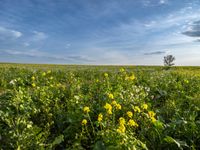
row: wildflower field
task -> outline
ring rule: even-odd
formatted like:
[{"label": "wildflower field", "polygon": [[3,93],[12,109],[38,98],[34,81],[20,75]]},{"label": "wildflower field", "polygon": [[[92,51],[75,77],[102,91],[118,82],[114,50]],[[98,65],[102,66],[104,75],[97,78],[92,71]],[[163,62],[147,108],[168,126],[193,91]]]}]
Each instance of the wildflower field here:
[{"label": "wildflower field", "polygon": [[196,150],[200,149],[200,67],[171,67],[171,68],[147,66],[87,66],[65,65],[35,65],[13,64],[0,64],[0,150],[8,150],[12,149],[21,150],[26,150],[33,149],[37,150],[50,149],[62,150],[66,149],[73,150],[140,150],[150,150],[181,149]]}]

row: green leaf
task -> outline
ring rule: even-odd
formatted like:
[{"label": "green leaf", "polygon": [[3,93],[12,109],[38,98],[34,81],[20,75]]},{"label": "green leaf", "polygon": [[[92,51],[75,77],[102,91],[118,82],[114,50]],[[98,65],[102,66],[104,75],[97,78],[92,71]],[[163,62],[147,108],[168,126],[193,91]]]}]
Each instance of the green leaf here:
[{"label": "green leaf", "polygon": [[163,123],[161,121],[157,120],[158,121],[154,122],[154,126],[159,129],[163,129],[164,127],[163,128]]},{"label": "green leaf", "polygon": [[61,136],[56,137],[52,144],[52,146],[58,145],[59,144],[64,141],[64,135],[59,135]]},{"label": "green leaf", "polygon": [[176,140],[173,138],[169,136],[168,135],[165,139],[164,137],[164,141],[166,141],[168,143],[172,143],[176,144],[178,148],[182,150],[184,146],[185,147],[189,147],[185,141],[181,141],[176,139]]},{"label": "green leaf", "polygon": [[93,150],[106,150],[106,148],[103,142],[104,141],[97,141],[94,146]]}]

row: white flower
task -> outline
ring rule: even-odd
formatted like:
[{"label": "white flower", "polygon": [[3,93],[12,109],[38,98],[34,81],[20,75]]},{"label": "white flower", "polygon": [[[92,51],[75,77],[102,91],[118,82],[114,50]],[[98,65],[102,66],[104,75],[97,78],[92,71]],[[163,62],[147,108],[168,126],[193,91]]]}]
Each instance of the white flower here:
[{"label": "white flower", "polygon": [[17,81],[18,80],[14,79],[10,81],[9,84],[14,85],[15,85],[15,84]]}]

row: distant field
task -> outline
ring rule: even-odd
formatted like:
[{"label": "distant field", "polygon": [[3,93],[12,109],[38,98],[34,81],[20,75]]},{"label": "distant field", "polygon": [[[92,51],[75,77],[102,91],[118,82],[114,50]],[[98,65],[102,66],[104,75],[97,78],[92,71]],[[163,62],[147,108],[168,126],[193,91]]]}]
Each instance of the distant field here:
[{"label": "distant field", "polygon": [[200,149],[200,67],[174,67],[168,68],[161,66],[103,66],[81,65],[50,65],[28,64],[12,64],[0,63],[0,149],[78,149],[111,150],[115,149],[119,150],[124,149],[148,149],[152,150],[175,149]]},{"label": "distant field", "polygon": [[[3,68],[17,68],[34,69],[42,69],[46,70],[50,69],[59,70],[57,69],[72,70],[79,70],[90,69],[105,70],[105,69],[109,71],[109,70],[113,71],[114,70],[118,70],[123,67],[123,68],[131,70],[135,70],[139,69],[146,70],[162,70],[166,67],[162,66],[145,66],[127,65],[66,65],[42,64],[26,64],[8,63],[0,63],[0,67]],[[180,70],[189,71],[200,72],[200,66],[174,66],[172,70]]]}]

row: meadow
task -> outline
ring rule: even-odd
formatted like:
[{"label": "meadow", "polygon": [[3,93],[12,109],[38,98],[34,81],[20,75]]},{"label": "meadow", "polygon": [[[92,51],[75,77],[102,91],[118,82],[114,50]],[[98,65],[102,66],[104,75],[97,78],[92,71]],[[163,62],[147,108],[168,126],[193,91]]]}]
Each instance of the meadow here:
[{"label": "meadow", "polygon": [[160,66],[98,66],[76,65],[48,65],[26,64],[12,64],[2,63],[0,66],[0,149],[3,150],[11,149],[22,150],[34,149],[39,150],[48,149],[65,150],[63,149],[83,150],[87,149],[96,150],[148,150],[156,150],[181,149],[196,150],[200,149],[200,67],[172,67],[168,68]]}]

